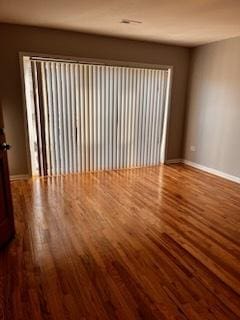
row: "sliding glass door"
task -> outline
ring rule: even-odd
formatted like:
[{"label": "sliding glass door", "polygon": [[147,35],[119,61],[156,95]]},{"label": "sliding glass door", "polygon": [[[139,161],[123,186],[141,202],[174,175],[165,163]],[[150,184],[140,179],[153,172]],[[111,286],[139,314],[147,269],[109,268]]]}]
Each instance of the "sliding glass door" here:
[{"label": "sliding glass door", "polygon": [[34,131],[39,175],[50,175],[113,169],[141,167],[155,165],[161,163],[161,156],[163,136],[163,127],[166,109],[167,88],[169,74],[169,70],[150,69],[62,62],[31,59],[31,69],[33,92],[33,104],[31,115],[34,119],[32,131]]}]

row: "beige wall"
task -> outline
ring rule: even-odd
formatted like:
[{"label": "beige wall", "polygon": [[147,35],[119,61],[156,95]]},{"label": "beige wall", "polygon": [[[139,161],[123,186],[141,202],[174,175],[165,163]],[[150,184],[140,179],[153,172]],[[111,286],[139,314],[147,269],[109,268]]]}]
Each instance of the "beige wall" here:
[{"label": "beige wall", "polygon": [[[185,135],[185,150],[184,155],[185,159],[189,160],[208,167],[216,169],[228,174],[240,177],[240,37],[231,39],[195,48],[192,53],[192,59],[190,72],[191,76],[189,87],[188,110],[188,116]],[[190,150],[191,146],[196,146],[196,152]]]},{"label": "beige wall", "polygon": [[39,28],[35,28],[4,24],[0,24],[0,36],[1,40],[0,61],[0,81],[1,97],[5,121],[6,134],[8,142],[13,146],[9,154],[9,162],[11,174],[23,174],[27,173],[27,160],[26,145],[24,127],[24,117],[22,100],[21,83],[19,61],[19,52],[24,51],[40,53],[65,55],[68,56],[83,57],[150,63],[165,65],[172,65],[174,68],[174,72],[170,120],[169,141],[167,153],[167,159],[179,158],[181,154],[185,101],[186,86],[188,71],[189,53],[189,49],[182,47],[162,45],[153,43],[127,40],[76,33]]}]

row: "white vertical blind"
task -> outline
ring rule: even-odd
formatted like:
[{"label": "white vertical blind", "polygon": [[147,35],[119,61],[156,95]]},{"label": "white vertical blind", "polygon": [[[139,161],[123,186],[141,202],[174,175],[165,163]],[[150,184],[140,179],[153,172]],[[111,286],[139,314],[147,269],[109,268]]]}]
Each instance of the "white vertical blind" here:
[{"label": "white vertical blind", "polygon": [[[163,124],[166,100],[168,70],[149,69],[59,62],[43,61],[34,61],[33,74],[36,78],[36,72],[42,72],[41,77],[43,92],[44,127],[46,139],[46,160],[49,175],[79,172],[147,166],[159,164],[163,131]],[[40,68],[35,67],[40,63]]]}]

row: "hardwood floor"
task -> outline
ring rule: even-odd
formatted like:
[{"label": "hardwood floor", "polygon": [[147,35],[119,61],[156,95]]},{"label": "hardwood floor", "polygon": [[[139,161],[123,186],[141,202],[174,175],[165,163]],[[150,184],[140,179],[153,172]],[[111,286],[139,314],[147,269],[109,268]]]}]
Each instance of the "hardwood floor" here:
[{"label": "hardwood floor", "polygon": [[227,320],[240,319],[240,185],[206,174],[183,165],[173,165],[150,168],[58,177],[40,178],[27,181],[17,181],[12,183],[17,233],[16,239],[0,253],[0,319],[26,319],[30,320],[49,319],[65,320],[94,319],[148,319],[198,319],[202,320],[213,319]]}]

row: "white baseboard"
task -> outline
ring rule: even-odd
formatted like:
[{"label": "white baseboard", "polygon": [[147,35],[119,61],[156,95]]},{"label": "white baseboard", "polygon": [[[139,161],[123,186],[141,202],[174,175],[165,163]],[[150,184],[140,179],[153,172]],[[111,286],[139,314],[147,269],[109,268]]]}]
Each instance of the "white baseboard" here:
[{"label": "white baseboard", "polygon": [[183,159],[182,158],[182,163],[183,163],[190,166],[198,169],[215,175],[237,183],[240,183],[240,177],[234,176],[223,172],[212,168],[210,168],[206,166],[201,165],[197,163],[193,162]]},{"label": "white baseboard", "polygon": [[166,160],[166,164],[170,164],[181,163],[182,161],[182,159],[169,159],[171,160]]},{"label": "white baseboard", "polygon": [[21,180],[25,180],[29,178],[29,175],[10,175],[10,181]]}]

